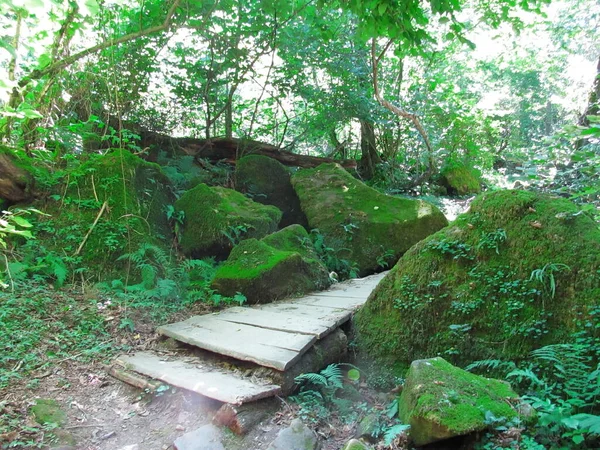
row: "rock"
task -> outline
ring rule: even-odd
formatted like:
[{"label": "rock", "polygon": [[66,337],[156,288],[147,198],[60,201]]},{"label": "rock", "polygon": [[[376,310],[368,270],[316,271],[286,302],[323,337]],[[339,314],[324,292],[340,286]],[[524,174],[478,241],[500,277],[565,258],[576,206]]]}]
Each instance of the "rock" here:
[{"label": "rock", "polygon": [[313,431],[303,424],[300,419],[294,419],[291,423],[289,427],[284,429],[279,432],[276,438],[266,450],[313,450],[317,448],[317,438]]},{"label": "rock", "polygon": [[236,243],[243,239],[254,238],[260,238],[275,231],[282,215],[281,211],[273,206],[266,206],[251,200],[240,193],[233,190],[220,187],[210,187],[205,184],[200,184],[185,193],[175,204],[176,211],[182,211],[184,215],[184,224],[181,230],[179,243],[184,253],[195,258],[216,255],[221,258],[225,258]]},{"label": "rock", "polygon": [[61,407],[58,401],[51,399],[36,399],[35,404],[31,407],[31,411],[34,417],[35,421],[41,425],[49,424],[53,424],[59,427],[63,426],[67,420],[67,416],[65,412]]},{"label": "rock", "polygon": [[373,439],[379,430],[379,418],[378,414],[370,413],[361,420],[358,425],[355,433],[355,437],[360,438],[365,438],[369,440]]},{"label": "rock", "polygon": [[568,200],[520,190],[485,193],[474,200],[468,212],[458,217],[452,224],[411,248],[380,283],[354,318],[357,345],[360,353],[383,363],[409,365],[412,360],[441,355],[455,363],[467,363],[486,358],[512,360],[526,358],[531,350],[550,344],[567,342],[580,325],[590,320],[600,295],[600,277],[593,276],[600,268],[600,231],[595,222]]},{"label": "rock", "polygon": [[355,439],[352,439],[346,443],[341,449],[342,450],[370,450],[370,447],[368,446],[363,442],[359,440]]},{"label": "rock", "polygon": [[104,155],[96,155],[71,172],[69,176],[53,189],[54,195],[44,203],[40,202],[34,205],[51,216],[37,216],[41,225],[35,228],[40,231],[37,236],[44,246],[61,254],[74,255],[97,217],[97,222],[81,249],[82,267],[94,266],[93,272],[101,277],[103,268],[108,271],[122,271],[127,263],[118,259],[122,254],[136,251],[142,243],[165,247],[172,243],[173,232],[165,211],[165,206],[174,203],[174,197],[170,189],[170,183],[158,165],[147,162],[125,150],[114,150]]},{"label": "rock", "polygon": [[479,194],[481,191],[481,174],[478,170],[463,163],[454,161],[442,168],[440,172],[441,178],[441,183],[447,190],[450,195],[455,195],[462,196],[475,194]]},{"label": "rock", "polygon": [[387,196],[371,188],[354,178],[337,164],[323,164],[316,168],[301,170],[292,177],[292,183],[300,199],[302,208],[307,217],[310,227],[318,229],[324,235],[326,245],[336,250],[338,258],[344,259],[357,266],[360,276],[368,275],[396,262],[399,257],[413,245],[446,225],[447,221],[444,216],[435,206],[420,200]]},{"label": "rock", "polygon": [[307,231],[301,225],[292,225],[260,240],[248,239],[241,242],[234,248],[226,262],[220,266],[213,280],[211,287],[226,296],[232,296],[239,292],[245,295],[249,304],[264,303],[292,295],[301,294],[328,287],[330,282],[326,267],[319,261]]},{"label": "rock", "polygon": [[209,424],[210,425],[205,425],[194,431],[185,434],[175,440],[173,445],[175,450],[226,450],[221,441],[222,439],[221,431],[216,426]]},{"label": "rock", "polygon": [[508,421],[519,415],[511,403],[518,403],[518,396],[506,382],[481,377],[453,366],[440,357],[426,360],[417,360],[412,363],[406,377],[406,381],[399,402],[399,413],[400,419],[411,426],[409,433],[416,446],[421,446],[434,442],[483,430],[488,427],[486,420],[490,414],[497,418],[504,418]]},{"label": "rock", "polygon": [[306,227],[308,226],[306,217],[302,211],[298,197],[291,184],[289,170],[275,159],[260,155],[249,155],[238,160],[236,167],[236,189],[260,203],[274,206],[281,210],[283,214],[279,226],[283,228],[293,224],[299,224]]}]

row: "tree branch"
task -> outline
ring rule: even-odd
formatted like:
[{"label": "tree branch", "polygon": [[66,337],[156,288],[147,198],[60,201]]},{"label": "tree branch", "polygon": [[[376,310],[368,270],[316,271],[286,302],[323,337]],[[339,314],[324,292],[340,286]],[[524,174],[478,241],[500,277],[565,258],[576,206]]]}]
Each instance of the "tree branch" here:
[{"label": "tree branch", "polygon": [[30,81],[40,79],[47,75],[56,73],[85,57],[103,50],[110,47],[138,39],[139,38],[167,30],[171,27],[173,17],[177,8],[178,8],[182,0],[174,0],[166,15],[165,19],[162,24],[122,36],[118,38],[108,40],[67,57],[59,61],[52,63],[43,69],[39,70],[35,70],[29,75],[20,80],[19,87],[25,87]]}]

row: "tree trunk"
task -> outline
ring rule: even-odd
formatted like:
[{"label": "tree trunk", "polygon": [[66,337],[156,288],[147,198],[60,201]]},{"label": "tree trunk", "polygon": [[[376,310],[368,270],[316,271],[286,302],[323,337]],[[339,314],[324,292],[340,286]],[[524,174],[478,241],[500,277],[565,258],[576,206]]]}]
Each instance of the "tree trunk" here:
[{"label": "tree trunk", "polygon": [[364,179],[370,179],[374,176],[375,170],[375,166],[381,162],[381,159],[377,151],[373,123],[365,120],[360,119],[361,131],[361,158],[359,166],[359,172]]},{"label": "tree trunk", "polygon": [[[579,117],[578,125],[585,127],[590,127],[590,122],[587,116],[595,116],[600,115],[600,58],[599,56],[597,67],[597,73],[590,93],[587,107],[583,114]],[[589,139],[585,138],[581,138],[576,142],[575,146],[577,150],[581,148],[589,143]]]}]

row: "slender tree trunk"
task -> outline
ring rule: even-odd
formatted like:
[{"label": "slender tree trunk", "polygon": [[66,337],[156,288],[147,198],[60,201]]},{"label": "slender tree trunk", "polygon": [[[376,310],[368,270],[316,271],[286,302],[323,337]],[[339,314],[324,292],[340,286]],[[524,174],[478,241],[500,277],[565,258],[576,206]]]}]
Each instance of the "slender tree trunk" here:
[{"label": "slender tree trunk", "polygon": [[[590,122],[587,116],[595,116],[600,115],[600,57],[598,58],[596,77],[593,84],[589,97],[588,104],[586,109],[579,119],[578,124],[584,127],[590,127]],[[579,149],[589,142],[585,137],[576,141],[576,149]]]},{"label": "slender tree trunk", "polygon": [[361,130],[361,158],[359,166],[359,172],[364,179],[370,179],[374,176],[375,170],[375,166],[381,162],[381,159],[377,151],[376,144],[374,127],[372,122],[362,119],[360,120]]}]

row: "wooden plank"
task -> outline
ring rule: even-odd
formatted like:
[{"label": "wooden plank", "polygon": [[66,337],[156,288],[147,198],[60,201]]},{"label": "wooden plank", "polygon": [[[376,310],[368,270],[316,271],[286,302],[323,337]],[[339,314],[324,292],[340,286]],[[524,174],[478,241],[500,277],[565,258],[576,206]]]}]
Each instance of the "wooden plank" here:
[{"label": "wooden plank", "polygon": [[[227,403],[240,404],[281,394],[281,386],[269,384],[262,385],[232,374],[228,374],[217,371],[210,371],[204,368],[198,368],[196,364],[179,360],[167,360],[149,352],[140,352],[133,355],[122,355],[116,361],[126,368],[150,377],[197,393]],[[205,364],[199,359],[199,363]]]},{"label": "wooden plank", "polygon": [[180,330],[188,329],[192,334],[202,333],[206,330],[216,333],[227,335],[228,338],[235,338],[242,344],[246,342],[258,343],[265,345],[298,352],[302,351],[316,341],[316,336],[284,331],[267,329],[257,326],[250,325],[221,320],[220,314],[210,314],[208,315],[194,316],[182,322],[178,322]]},{"label": "wooden plank", "polygon": [[301,304],[294,302],[280,302],[262,306],[261,309],[268,311],[271,311],[295,315],[298,317],[304,317],[313,318],[321,320],[325,320],[333,324],[332,327],[336,327],[347,321],[351,316],[351,311],[344,309],[323,307],[318,305],[310,304]]},{"label": "wooden plank", "polygon": [[232,307],[217,314],[218,319],[236,323],[251,325],[273,330],[284,331],[290,333],[308,334],[313,335],[319,338],[329,333],[332,327],[335,327],[335,322],[308,317],[301,317],[294,314],[265,310],[259,307],[255,308]]},{"label": "wooden plank", "polygon": [[[162,326],[157,329],[159,333],[200,348],[242,360],[254,362],[261,365],[283,371],[296,361],[310,346],[317,338],[312,335],[304,335],[272,331],[250,326],[223,321],[203,316],[195,316],[183,322]],[[206,320],[198,321],[198,317],[206,317]],[[268,334],[272,340],[267,339]],[[284,347],[295,347],[294,349]]]},{"label": "wooden plank", "polygon": [[295,301],[294,303],[301,305],[305,304],[331,308],[337,308],[346,310],[353,312],[365,303],[367,299],[363,297],[362,298],[344,297],[313,296],[307,296]]},{"label": "wooden plank", "polygon": [[335,285],[328,290],[312,293],[311,296],[339,297],[359,299],[363,297],[365,301],[375,288],[379,282],[383,279],[387,272],[382,273],[373,275],[365,278],[348,280]]}]

